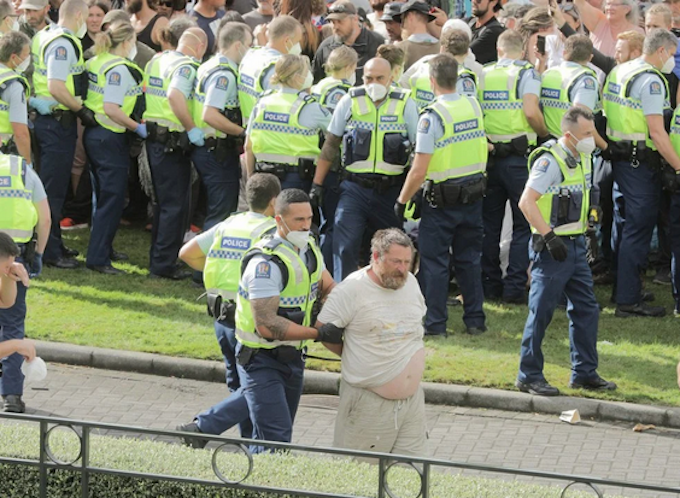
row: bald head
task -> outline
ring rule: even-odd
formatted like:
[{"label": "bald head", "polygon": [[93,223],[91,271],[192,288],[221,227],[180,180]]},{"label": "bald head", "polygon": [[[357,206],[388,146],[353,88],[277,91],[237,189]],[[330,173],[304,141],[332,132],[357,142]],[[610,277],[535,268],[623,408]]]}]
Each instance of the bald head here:
[{"label": "bald head", "polygon": [[191,27],[184,31],[180,38],[177,50],[185,55],[188,55],[200,60],[204,55],[207,48],[208,41],[207,36],[201,28],[195,27]]},{"label": "bald head", "polygon": [[365,85],[378,84],[384,86],[387,91],[392,83],[392,71],[390,63],[386,60],[381,58],[373,58],[368,61],[364,67],[363,81]]}]

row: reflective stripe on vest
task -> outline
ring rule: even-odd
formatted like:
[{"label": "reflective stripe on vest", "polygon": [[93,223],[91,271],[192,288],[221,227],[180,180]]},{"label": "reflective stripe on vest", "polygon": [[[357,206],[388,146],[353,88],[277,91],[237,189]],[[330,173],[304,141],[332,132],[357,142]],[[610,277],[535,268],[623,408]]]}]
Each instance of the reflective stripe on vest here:
[{"label": "reflective stripe on vest", "polygon": [[311,94],[320,104],[328,109],[329,108],[327,100],[329,95],[333,90],[340,89],[347,93],[352,86],[344,80],[339,80],[330,76],[323,79],[311,88]]},{"label": "reflective stripe on vest", "polygon": [[240,65],[239,70],[238,88],[239,100],[244,119],[250,116],[256,104],[257,100],[261,97],[265,90],[262,85],[262,77],[268,69],[273,66],[282,55],[279,53],[274,53],[270,50],[265,50],[261,48],[252,48],[246,54]]},{"label": "reflective stripe on vest", "polygon": [[561,122],[562,118],[566,112],[573,104],[570,99],[570,93],[574,86],[582,76],[587,74],[596,78],[595,72],[586,66],[576,66],[568,64],[561,64],[543,73],[542,80],[540,101],[545,119],[545,123],[549,133],[555,137],[559,137],[562,135],[561,128]]},{"label": "reflective stripe on vest", "polygon": [[[587,229],[589,206],[589,196],[592,183],[592,157],[581,154],[579,166],[570,169],[566,163],[567,152],[562,148],[561,144],[553,142],[552,147],[541,147],[533,151],[530,155],[528,163],[530,169],[543,153],[547,152],[554,157],[560,168],[562,175],[562,182],[558,185],[549,187],[545,193],[538,199],[537,205],[544,220],[558,236],[582,235]],[[577,220],[562,220],[558,219],[560,193],[565,189],[569,192],[570,202],[577,202],[579,216]],[[536,229],[532,226],[532,233],[538,233]]]},{"label": "reflective stripe on vest", "polygon": [[485,172],[488,155],[488,149],[481,108],[475,99],[462,95],[457,99],[453,101],[438,99],[426,109],[434,112],[439,116],[444,127],[444,135],[435,144],[435,150],[430,163],[427,174],[427,179],[432,180],[436,183]]},{"label": "reflective stripe on vest", "polygon": [[250,139],[252,146],[252,150],[257,162],[266,162],[293,165],[297,166],[299,158],[317,159],[320,153],[319,142],[319,131],[301,125],[299,120],[300,114],[305,105],[316,101],[305,92],[295,93],[285,92],[279,89],[274,91],[266,92],[256,105],[257,113],[250,121]]},{"label": "reflective stripe on vest", "polygon": [[[0,99],[0,139],[4,145],[6,143],[13,137],[13,129],[10,120],[9,103]],[[0,70],[0,89],[7,88],[9,83],[16,80],[22,84],[25,92],[25,101],[27,102],[30,95],[29,84],[25,77],[10,69],[5,67]]]},{"label": "reflective stripe on vest", "polygon": [[[210,126],[204,121],[203,116],[206,94],[205,85],[208,79],[217,71],[226,71],[232,74],[236,83],[238,80],[238,75],[237,70],[229,64],[223,56],[217,54],[201,65],[198,70],[196,78],[193,109],[193,119],[196,126],[202,129],[207,139],[211,137],[224,138],[226,134]],[[234,99],[228,100],[225,104],[225,108],[220,110],[223,114],[225,110],[240,110],[238,96]],[[242,122],[237,122],[236,124],[240,126]]]},{"label": "reflective stripe on vest", "polygon": [[134,86],[126,91],[121,109],[124,114],[129,117],[132,113],[139,97],[142,93],[141,77],[142,71],[136,64],[122,57],[113,55],[109,53],[103,53],[89,60],[86,65],[88,72],[89,83],[87,96],[84,104],[95,113],[95,118],[101,126],[116,133],[125,133],[127,129],[111,119],[104,111],[104,94],[107,83],[108,72],[118,66],[123,65],[128,67],[133,77],[137,75],[140,81]]},{"label": "reflective stripe on vest", "polygon": [[500,65],[496,63],[484,67],[478,90],[480,103],[484,114],[485,131],[492,142],[508,142],[512,139],[527,135],[530,145],[536,145],[536,134],[528,123],[523,108],[523,101],[518,95],[521,76],[525,70],[532,69],[532,65],[525,61],[515,61],[510,64]]},{"label": "reflective stripe on vest", "polygon": [[208,293],[220,295],[225,299],[235,300],[239,285],[242,256],[260,240],[265,233],[275,229],[276,224],[273,218],[263,216],[250,212],[230,216],[217,227],[211,248],[206,256],[206,261],[203,273],[204,285]]},{"label": "reflective stripe on vest", "polygon": [[38,213],[32,201],[32,191],[26,189],[24,184],[26,164],[22,157],[11,155],[0,155],[0,231],[4,232],[11,236],[16,243],[25,243],[31,239],[38,220]]},{"label": "reflective stripe on vest", "polygon": [[[255,251],[270,256],[277,256],[285,266],[288,272],[288,280],[279,296],[279,315],[289,311],[304,311],[302,326],[309,327],[314,304],[316,300],[323,270],[323,257],[314,240],[310,237],[309,248],[316,260],[316,270],[310,275],[303,261],[297,252],[281,240],[272,250],[272,239],[263,239],[247,252]],[[236,336],[239,342],[249,347],[269,349],[281,346],[291,346],[301,349],[310,341],[270,341],[263,338],[257,333],[247,290],[240,285],[238,291],[236,302]]]}]

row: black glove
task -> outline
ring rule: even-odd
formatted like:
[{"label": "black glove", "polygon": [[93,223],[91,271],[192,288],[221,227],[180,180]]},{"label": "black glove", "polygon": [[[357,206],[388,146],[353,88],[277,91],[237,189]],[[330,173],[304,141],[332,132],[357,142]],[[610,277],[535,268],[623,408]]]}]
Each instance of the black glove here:
[{"label": "black glove", "polygon": [[394,212],[399,221],[404,221],[405,217],[405,215],[406,205],[401,203],[397,200],[394,205]]},{"label": "black glove", "polygon": [[663,188],[670,192],[675,192],[680,186],[680,175],[671,166],[667,164],[663,166],[662,175],[662,184]]},{"label": "black glove", "polygon": [[314,183],[313,183],[309,192],[310,202],[313,208],[317,208],[321,206],[323,200],[324,186]]},{"label": "black glove", "polygon": [[556,261],[561,262],[565,261],[567,257],[567,247],[562,239],[559,237],[552,230],[543,237],[548,250],[551,255]]},{"label": "black glove", "polygon": [[605,149],[601,150],[600,155],[603,159],[604,160],[611,161],[612,157],[611,152],[611,147],[609,146]]},{"label": "black glove", "polygon": [[75,113],[78,118],[80,118],[82,124],[86,127],[94,127],[98,126],[98,122],[96,121],[94,112],[88,108],[83,105],[80,110]]},{"label": "black glove", "polygon": [[341,344],[343,341],[343,337],[344,329],[336,326],[331,323],[327,323],[318,328],[318,336],[315,340],[315,342],[323,342],[335,344]]},{"label": "black glove", "polygon": [[592,224],[600,224],[602,220],[603,212],[600,206],[595,205],[591,205],[590,207],[589,214],[589,223]]}]

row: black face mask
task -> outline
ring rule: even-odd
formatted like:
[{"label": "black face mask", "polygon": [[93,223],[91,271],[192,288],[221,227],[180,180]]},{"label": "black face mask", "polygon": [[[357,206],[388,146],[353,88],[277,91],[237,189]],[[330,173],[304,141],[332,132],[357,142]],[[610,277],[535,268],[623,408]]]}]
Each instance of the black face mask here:
[{"label": "black face mask", "polygon": [[670,30],[676,37],[680,37],[680,28],[671,28],[671,30]]}]

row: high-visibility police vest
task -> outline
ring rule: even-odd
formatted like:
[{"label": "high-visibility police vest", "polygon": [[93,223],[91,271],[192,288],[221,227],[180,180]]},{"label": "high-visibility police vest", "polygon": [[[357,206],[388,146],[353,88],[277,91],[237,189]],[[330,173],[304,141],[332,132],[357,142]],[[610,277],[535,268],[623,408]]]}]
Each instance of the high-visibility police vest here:
[{"label": "high-visibility police vest", "polygon": [[[205,122],[203,118],[203,114],[206,96],[206,81],[218,71],[226,71],[232,74],[236,83],[238,80],[238,72],[229,64],[224,56],[217,54],[201,65],[198,70],[196,79],[193,108],[193,119],[196,126],[202,129],[206,137],[211,137],[224,138],[226,134],[212,127]],[[228,119],[239,126],[242,124],[242,120],[238,97],[226,101],[224,109],[220,110]]]},{"label": "high-visibility police vest", "polygon": [[[310,328],[313,307],[316,300],[323,270],[323,257],[312,237],[310,237],[309,248],[315,259],[314,269],[310,274],[304,262],[295,250],[278,238],[265,238],[255,245],[245,256],[242,265],[242,271],[246,268],[251,256],[257,254],[263,254],[270,264],[278,264],[282,271],[284,287],[280,294],[278,315],[291,317],[295,314],[300,315],[295,322],[301,325]],[[249,299],[248,291],[239,286],[236,304],[235,330],[238,341],[244,345],[254,348],[270,349],[280,346],[291,346],[301,349],[310,341],[288,341],[268,340],[262,337],[257,333]]]},{"label": "high-visibility police vest", "polygon": [[262,84],[262,78],[267,72],[269,68],[273,67],[282,54],[273,52],[262,48],[252,48],[247,53],[241,63],[239,68],[238,91],[239,98],[242,114],[245,118],[249,117],[259,98],[261,97],[265,90]]},{"label": "high-visibility police vest", "polygon": [[47,36],[51,29],[58,27],[59,26],[55,24],[52,23],[48,24],[42,29],[36,32],[31,41],[31,58],[32,59],[34,66],[40,55],[40,51],[42,43],[42,39]]},{"label": "high-visibility police vest", "polygon": [[[552,186],[538,199],[537,205],[544,220],[558,236],[582,235],[587,229],[590,200],[589,195],[592,183],[592,157],[580,153],[580,162],[575,168],[570,168],[567,164],[567,153],[559,142],[551,141],[536,149],[530,154],[528,162],[530,170],[543,153],[547,153],[553,156],[559,165],[562,175],[562,182],[558,185]],[[564,202],[569,202],[564,219],[559,217],[560,198]],[[536,229],[532,226],[532,233],[538,233]]]},{"label": "high-visibility police vest", "polygon": [[11,236],[16,243],[27,243],[32,237],[34,229],[38,221],[38,213],[32,201],[32,191],[25,189],[26,167],[25,161],[20,156],[0,154],[0,231],[4,232]]},{"label": "high-visibility police vest", "polygon": [[608,139],[614,142],[622,141],[645,141],[648,148],[657,150],[649,135],[649,130],[640,99],[631,98],[630,90],[635,80],[642,74],[657,74],[663,83],[659,85],[658,92],[664,92],[664,108],[670,108],[668,101],[669,92],[666,80],[661,72],[641,59],[637,59],[617,66],[610,72],[605,82],[603,93],[603,104],[604,112],[607,118],[607,128],[606,132]]},{"label": "high-visibility police vest", "polygon": [[279,89],[266,92],[258,102],[257,107],[257,114],[250,120],[250,138],[253,153],[257,162],[293,165],[297,166],[299,157],[316,160],[320,154],[318,130],[301,125],[299,119],[302,110],[304,106],[316,100],[305,92],[289,93]]},{"label": "high-visibility police vest", "polygon": [[427,179],[439,183],[451,179],[464,177],[484,172],[486,168],[488,149],[484,128],[482,112],[479,104],[476,100],[461,94],[455,101],[438,99],[425,109],[438,115],[444,127],[444,135],[434,143],[435,148],[427,174]]},{"label": "high-visibility police vest", "polygon": [[[24,76],[11,69],[5,67],[0,70],[0,96],[11,83],[18,80],[23,86],[25,93],[25,101],[27,102],[30,95],[30,91],[28,82]],[[0,99],[0,139],[2,144],[6,144],[13,136],[13,129],[10,120],[9,103]]]},{"label": "high-visibility police vest", "polygon": [[552,136],[556,138],[562,136],[561,127],[561,121],[565,113],[573,104],[570,99],[570,94],[574,86],[583,75],[589,75],[596,78],[596,75],[593,70],[586,66],[566,64],[565,63],[548,70],[543,74],[542,78],[540,102],[543,112],[547,129]]},{"label": "high-visibility police vest", "polygon": [[491,142],[498,143],[507,143],[516,138],[526,135],[528,139],[529,145],[536,145],[537,135],[529,124],[523,109],[523,100],[519,93],[519,85],[524,72],[533,68],[531,64],[525,61],[513,61],[512,63],[500,65],[497,62],[484,67],[478,90],[480,104],[484,113],[484,119],[486,132]]},{"label": "high-visibility police vest", "polygon": [[[195,68],[199,68],[199,63],[188,56],[176,51],[168,51],[155,55],[147,64],[144,77],[144,88],[146,103],[146,109],[143,116],[144,120],[150,121],[166,127],[171,131],[184,131],[184,128],[170,107],[168,99],[168,91],[173,75],[181,66],[190,65]],[[190,112],[192,99],[186,99]]]},{"label": "high-visibility police vest", "polygon": [[[381,105],[377,109],[374,103],[368,96],[364,86],[349,90],[349,94],[351,98],[351,117],[347,124],[345,136],[352,135],[355,131],[371,131],[370,146],[365,159],[357,159],[358,153],[352,153],[354,161],[345,165],[346,170],[352,173],[374,173],[392,176],[397,176],[403,173],[407,163],[399,164],[387,162],[384,156],[384,141],[387,136],[399,135],[402,141],[408,141],[408,131],[404,115],[405,106],[410,93],[408,90],[392,88]],[[352,139],[352,146],[356,148],[356,141]]]},{"label": "high-visibility police vest", "polygon": [[669,135],[670,140],[676,153],[676,154],[680,154],[680,107],[676,107],[676,108],[672,117],[670,130]]},{"label": "high-visibility police vest", "polygon": [[[36,36],[36,40],[39,45],[37,48],[37,57],[33,59],[34,65],[33,83],[35,96],[39,98],[49,99],[53,99],[48,89],[47,66],[45,62],[46,50],[50,44],[60,38],[66,38],[72,45],[75,51],[77,59],[77,63],[69,68],[69,74],[65,83],[68,91],[78,102],[82,102],[82,97],[85,93],[87,89],[83,75],[85,68],[82,46],[80,39],[70,32],[58,26],[48,29],[46,28],[40,31],[40,36]],[[55,107],[56,109],[69,110],[66,106],[60,104]]]},{"label": "high-visibility police vest", "polygon": [[[409,79],[409,83],[412,97],[417,104],[420,110],[424,108],[435,100],[435,96],[430,82],[429,69],[429,61],[433,56],[426,56],[427,60],[423,61],[418,70],[414,72]],[[467,78],[472,80],[477,88],[477,75],[472,71],[459,62],[458,67],[458,80]]]},{"label": "high-visibility police vest", "polygon": [[323,106],[329,109],[328,96],[337,89],[342,89],[346,94],[352,86],[345,80],[339,80],[330,76],[323,79],[311,88],[311,95]]},{"label": "high-visibility police vest", "polygon": [[276,223],[273,218],[250,212],[245,212],[228,217],[217,227],[212,245],[206,257],[206,261],[203,273],[204,284],[208,294],[220,295],[225,300],[236,300],[239,283],[241,267],[241,261],[247,250],[254,246],[265,234],[275,229]]},{"label": "high-visibility police vest", "polygon": [[142,70],[133,62],[125,58],[107,53],[103,53],[89,60],[86,65],[88,72],[89,83],[87,96],[84,104],[95,113],[95,118],[101,126],[116,133],[124,133],[128,130],[111,119],[104,111],[104,92],[107,84],[108,72],[116,67],[123,65],[127,67],[136,82],[135,86],[126,92],[121,109],[126,116],[130,116],[142,94],[142,83],[143,77]]}]

